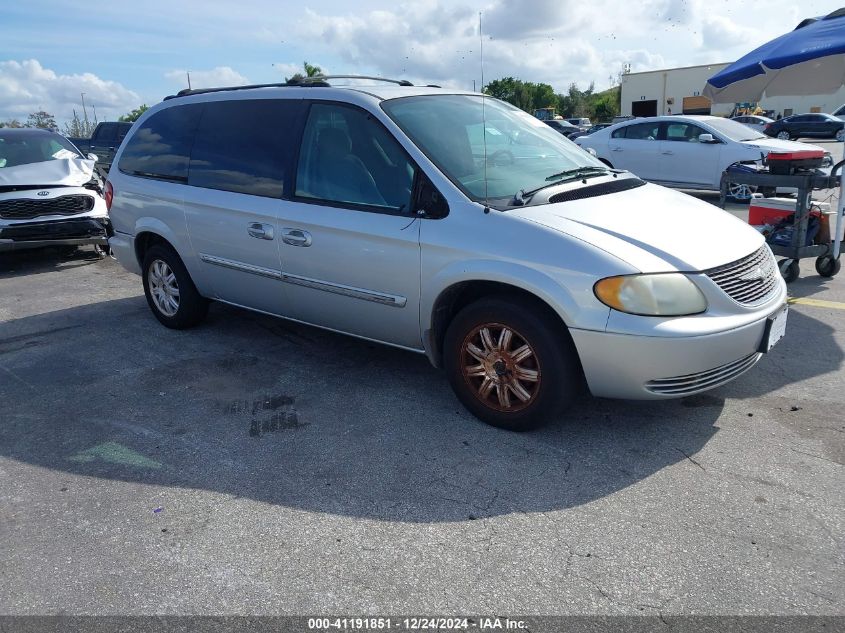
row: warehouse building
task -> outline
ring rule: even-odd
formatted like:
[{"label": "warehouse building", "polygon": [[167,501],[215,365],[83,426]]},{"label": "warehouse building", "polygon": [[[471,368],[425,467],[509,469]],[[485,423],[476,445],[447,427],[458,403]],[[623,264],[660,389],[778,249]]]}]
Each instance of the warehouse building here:
[{"label": "warehouse building", "polygon": [[[621,77],[621,115],[652,116],[670,114],[709,114],[729,116],[737,103],[715,104],[701,94],[708,79],[730,64],[724,63],[625,74]],[[766,98],[758,104],[760,108],[785,116],[807,112],[822,112],[831,113],[845,103],[845,86],[836,93],[827,95]]]}]

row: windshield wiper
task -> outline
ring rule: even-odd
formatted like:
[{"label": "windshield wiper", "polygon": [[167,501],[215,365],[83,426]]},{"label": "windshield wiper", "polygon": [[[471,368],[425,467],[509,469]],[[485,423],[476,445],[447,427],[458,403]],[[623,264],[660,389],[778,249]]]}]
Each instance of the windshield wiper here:
[{"label": "windshield wiper", "polygon": [[605,167],[590,166],[588,167],[582,167],[561,171],[546,178],[547,183],[536,188],[527,191],[520,190],[514,194],[511,204],[517,206],[522,206],[534,195],[538,192],[546,188],[568,181],[593,176],[597,176],[609,173],[609,169]]}]

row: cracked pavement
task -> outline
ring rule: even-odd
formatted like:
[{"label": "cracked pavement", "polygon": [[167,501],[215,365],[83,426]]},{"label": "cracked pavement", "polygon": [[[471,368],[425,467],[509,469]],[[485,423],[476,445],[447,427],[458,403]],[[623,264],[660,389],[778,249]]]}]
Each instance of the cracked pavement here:
[{"label": "cracked pavement", "polygon": [[[537,432],[519,435],[489,428],[470,417],[454,398],[445,379],[423,357],[215,304],[205,325],[189,332],[170,332],[155,322],[142,297],[140,281],[109,260],[93,260],[82,250],[70,260],[48,252],[0,258],[0,530],[0,613],[9,614],[364,614],[832,614],[845,613],[845,437],[843,371],[845,310],[793,305],[786,338],[756,368],[734,383],[683,401],[652,403],[583,399],[568,415]],[[843,279],[821,280],[807,261],[790,294],[845,303]]]}]

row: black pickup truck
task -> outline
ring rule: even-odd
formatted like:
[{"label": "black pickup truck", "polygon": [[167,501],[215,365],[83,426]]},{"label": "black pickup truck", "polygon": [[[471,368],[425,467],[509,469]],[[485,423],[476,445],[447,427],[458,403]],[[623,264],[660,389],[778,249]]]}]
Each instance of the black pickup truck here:
[{"label": "black pickup truck", "polygon": [[96,127],[90,139],[74,138],[68,138],[83,154],[94,153],[97,157],[96,167],[103,173],[107,175],[116,151],[133,124],[129,122],[101,122]]}]

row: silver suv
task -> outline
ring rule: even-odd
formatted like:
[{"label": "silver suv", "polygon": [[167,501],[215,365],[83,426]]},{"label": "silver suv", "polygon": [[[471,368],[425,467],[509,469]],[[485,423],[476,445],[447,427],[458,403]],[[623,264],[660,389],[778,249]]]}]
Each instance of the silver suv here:
[{"label": "silver suv", "polygon": [[583,383],[597,396],[648,400],[684,396],[719,386],[751,368],[784,334],[786,316],[785,287],[769,249],[755,230],[712,205],[610,169],[534,117],[503,102],[476,94],[407,84],[335,87],[322,77],[311,83],[186,91],[155,106],[139,119],[117,153],[106,190],[115,234],[109,245],[122,266],[140,275],[152,314],[168,328],[188,328],[201,322],[212,299],[425,354],[434,365],[444,369],[458,398],[478,418],[500,427],[521,431],[537,425],[573,401]]}]

